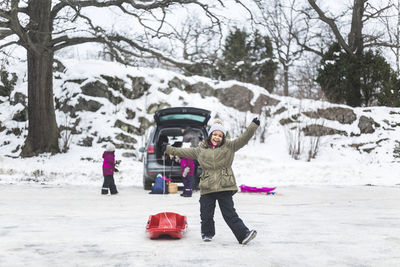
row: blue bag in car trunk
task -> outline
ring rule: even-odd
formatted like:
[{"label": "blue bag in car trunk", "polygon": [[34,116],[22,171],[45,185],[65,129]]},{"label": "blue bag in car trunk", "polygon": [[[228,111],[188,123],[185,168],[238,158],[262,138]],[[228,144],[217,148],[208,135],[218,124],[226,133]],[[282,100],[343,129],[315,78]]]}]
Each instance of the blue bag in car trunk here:
[{"label": "blue bag in car trunk", "polygon": [[151,194],[168,194],[167,182],[166,179],[163,178],[161,174],[158,174],[156,178],[155,177],[155,182],[150,193]]}]

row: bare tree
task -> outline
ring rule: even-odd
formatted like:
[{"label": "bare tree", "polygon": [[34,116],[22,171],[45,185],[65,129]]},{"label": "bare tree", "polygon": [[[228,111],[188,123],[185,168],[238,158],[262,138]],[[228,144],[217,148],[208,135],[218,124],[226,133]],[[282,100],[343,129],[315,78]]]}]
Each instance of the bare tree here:
[{"label": "bare tree", "polygon": [[[368,22],[381,16],[385,10],[391,8],[391,3],[378,8],[374,6],[367,0],[353,0],[353,4],[351,8],[351,19],[350,30],[348,33],[346,38],[337,22],[336,18],[333,18],[327,15],[328,11],[323,11],[321,7],[317,4],[315,0],[308,0],[308,2],[313,9],[318,15],[319,20],[320,20],[327,24],[339,44],[345,52],[356,60],[356,62],[361,62],[361,61],[365,47],[392,46],[385,40],[383,40],[379,34],[368,34],[364,32],[365,27]],[[351,101],[347,104],[354,106],[361,106],[361,88],[362,84],[361,79],[361,74],[357,72],[353,74],[352,81],[353,79],[352,88],[353,86]]]},{"label": "bare tree", "polygon": [[[150,46],[148,40],[165,37],[170,33],[165,30],[167,17],[173,16],[171,9],[178,6],[190,5],[195,7],[206,15],[213,26],[218,28],[221,22],[219,17],[215,13],[213,7],[224,8],[224,1],[218,0],[209,5],[207,1],[197,0],[162,0],[158,1],[138,0],[106,0],[102,1],[88,0],[4,0],[0,2],[0,49],[15,45],[22,46],[27,52],[28,92],[28,108],[29,120],[28,135],[20,156],[32,156],[44,152],[58,153],[60,151],[58,143],[59,132],[56,121],[54,108],[53,91],[52,66],[55,52],[67,47],[90,42],[100,42],[105,44],[117,60],[129,64],[129,57],[146,56],[156,58],[161,61],[180,67],[191,66],[190,62],[166,56],[163,52]],[[129,15],[143,30],[145,36],[133,36],[126,33],[109,31],[94,23],[86,10],[94,8],[112,8],[125,15]],[[242,5],[240,0],[233,1]]]},{"label": "bare tree", "polygon": [[390,0],[389,3],[392,8],[385,10],[379,18],[382,22],[384,26],[383,28],[383,32],[380,32],[380,36],[384,36],[387,35],[388,41],[385,46],[389,47],[395,57],[396,65],[396,71],[397,75],[400,75],[400,0]]},{"label": "bare tree", "polygon": [[177,25],[171,25],[172,32],[169,37],[170,49],[165,52],[171,56],[181,53],[183,59],[195,64],[189,68],[184,69],[185,73],[190,74],[198,74],[210,77],[214,76],[214,67],[218,58],[218,54],[222,46],[222,36],[218,30],[210,24],[201,19],[196,13],[189,13],[188,16],[183,19],[183,22]]},{"label": "bare tree", "polygon": [[304,49],[303,47],[298,45],[296,38],[301,38],[300,33],[305,35],[308,31],[308,25],[300,22],[303,21],[302,14],[296,10],[296,6],[298,6],[298,0],[276,0],[272,6],[269,1],[263,0],[255,0],[262,13],[263,20],[261,23],[268,33],[274,45],[278,59],[283,69],[283,80],[284,86],[283,93],[285,96],[289,96],[289,78],[290,68],[296,60],[300,58]]},{"label": "bare tree", "polygon": [[200,58],[200,60],[206,60],[204,56],[216,53],[211,49],[217,49],[221,44],[221,40],[217,30],[211,25],[205,25],[201,20],[196,14],[189,14],[184,20],[184,22],[176,27],[173,27],[173,31],[172,35],[174,38],[169,40],[174,40],[174,44],[171,44],[171,47],[175,45],[177,40],[181,47],[182,55],[183,59],[188,60],[192,62],[198,62]]},{"label": "bare tree", "polygon": [[310,55],[304,58],[301,65],[296,66],[296,71],[295,73],[296,79],[294,82],[297,87],[297,92],[293,95],[297,98],[302,99],[307,98],[305,99],[325,100],[324,94],[319,85],[315,80],[315,77],[317,77],[317,67],[319,63],[319,56],[315,55]]}]

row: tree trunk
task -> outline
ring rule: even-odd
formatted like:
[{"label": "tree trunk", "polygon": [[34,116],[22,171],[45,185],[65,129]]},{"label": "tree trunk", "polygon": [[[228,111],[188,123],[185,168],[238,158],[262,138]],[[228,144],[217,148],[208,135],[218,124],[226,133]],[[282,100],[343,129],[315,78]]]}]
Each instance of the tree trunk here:
[{"label": "tree trunk", "polygon": [[350,67],[349,66],[347,75],[348,83],[348,87],[346,90],[346,104],[353,107],[360,107],[362,103],[361,98],[362,98],[361,93],[361,74],[360,72],[361,68],[360,63],[361,65],[360,59],[361,58],[356,55],[352,55],[349,62],[348,63]]},{"label": "tree trunk", "polygon": [[351,54],[353,67],[352,72],[348,74],[348,78],[351,85],[351,87],[347,89],[347,104],[353,107],[361,106],[362,103],[361,98],[361,74],[359,70],[360,68],[359,64],[363,55],[364,45],[362,33],[363,25],[363,16],[365,9],[364,5],[365,5],[366,0],[354,0],[354,4],[352,14],[352,18],[351,29],[349,35],[348,41],[351,48],[353,54]]},{"label": "tree trunk", "polygon": [[284,66],[284,93],[283,91],[284,96],[288,96],[289,94],[289,66],[285,65]]},{"label": "tree trunk", "polygon": [[52,27],[49,22],[51,4],[51,0],[35,0],[29,2],[28,11],[30,16],[30,20],[37,23],[32,23],[29,33],[30,43],[27,49],[28,75],[28,116],[29,120],[28,135],[20,156],[26,157],[33,156],[44,152],[59,153],[58,138],[59,134],[55,115],[53,93],[53,73],[52,66],[54,58],[54,53],[50,46]]},{"label": "tree trunk", "polygon": [[398,0],[397,5],[397,22],[396,39],[396,70],[398,77],[400,74],[400,58],[399,60],[400,54],[400,0]]},{"label": "tree trunk", "polygon": [[354,0],[354,4],[352,14],[352,19],[351,28],[348,39],[349,46],[350,46],[354,54],[359,55],[363,53],[364,46],[363,41],[362,31],[363,25],[363,16],[365,9],[364,5],[366,0]]}]

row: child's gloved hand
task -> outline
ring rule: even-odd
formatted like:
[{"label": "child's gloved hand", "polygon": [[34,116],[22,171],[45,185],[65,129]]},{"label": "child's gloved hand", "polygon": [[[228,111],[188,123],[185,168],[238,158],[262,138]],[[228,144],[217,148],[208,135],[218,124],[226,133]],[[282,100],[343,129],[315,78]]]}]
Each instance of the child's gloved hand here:
[{"label": "child's gloved hand", "polygon": [[187,167],[184,169],[184,171],[182,175],[185,179],[188,173],[189,173],[190,169],[191,168]]},{"label": "child's gloved hand", "polygon": [[260,120],[256,117],[251,121],[253,122],[259,126],[260,124]]},{"label": "child's gloved hand", "polygon": [[116,172],[120,172],[119,171],[117,168],[114,168],[115,173]]}]

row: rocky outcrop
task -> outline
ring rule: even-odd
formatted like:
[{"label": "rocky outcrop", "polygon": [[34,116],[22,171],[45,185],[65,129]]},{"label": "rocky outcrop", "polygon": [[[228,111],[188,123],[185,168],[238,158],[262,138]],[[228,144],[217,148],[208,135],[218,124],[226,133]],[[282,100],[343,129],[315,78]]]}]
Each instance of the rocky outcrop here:
[{"label": "rocky outcrop", "polygon": [[172,106],[168,103],[162,102],[163,103],[158,103],[150,104],[147,109],[147,113],[150,114],[154,114],[157,110],[170,107]]},{"label": "rocky outcrop", "polygon": [[71,99],[65,99],[61,100],[57,98],[55,98],[55,108],[65,113],[69,113],[72,118],[76,118],[78,115],[75,113],[79,111],[84,111],[95,112],[101,108],[104,105],[94,100],[88,100],[82,97],[79,97],[77,101],[78,103],[74,106],[69,104],[69,103]]},{"label": "rocky outcrop", "polygon": [[243,86],[235,85],[229,88],[221,89],[218,95],[218,97],[221,103],[225,105],[236,109],[240,111],[249,111],[252,109],[252,105],[250,103],[252,99],[254,96],[253,92]]},{"label": "rocky outcrop", "polygon": [[180,79],[177,77],[175,77],[169,81],[168,84],[169,88],[176,88],[180,90],[185,90],[186,87],[190,86],[190,83],[185,80]]},{"label": "rocky outcrop", "polygon": [[216,90],[208,84],[207,83],[199,82],[194,84],[189,84],[185,85],[184,91],[185,91],[188,93],[199,93],[203,98],[207,96],[217,96]]},{"label": "rocky outcrop", "polygon": [[14,106],[21,105],[22,107],[24,107],[14,114],[12,120],[20,122],[23,122],[28,121],[28,114],[27,101],[27,97],[23,94],[19,92],[16,92],[12,98],[10,100],[10,104]]},{"label": "rocky outcrop", "polygon": [[130,134],[139,135],[141,134],[141,129],[134,126],[130,124],[124,122],[120,120],[117,120],[114,125],[114,127],[117,127],[126,132]]},{"label": "rocky outcrop", "polygon": [[74,107],[73,112],[80,111],[84,111],[95,112],[100,109],[103,105],[103,104],[93,100],[87,100],[84,98],[80,97],[78,100],[78,104]]},{"label": "rocky outcrop", "polygon": [[[280,125],[290,130],[294,129],[302,131],[305,136],[326,136],[331,135],[353,136],[347,143],[353,142],[361,135],[384,131],[397,131],[400,125],[398,117],[400,113],[396,108],[389,112],[387,117],[375,116],[375,108],[361,109],[353,108],[342,105],[328,105],[318,102],[309,105],[307,99],[307,110],[302,112],[298,107],[301,102],[295,99],[276,96],[263,91],[260,93],[244,83],[229,83],[228,88],[222,88],[223,84],[228,84],[202,78],[195,81],[196,77],[187,78],[179,74],[167,81],[168,74],[157,79],[156,74],[140,77],[138,72],[133,71],[129,72],[132,76],[127,73],[116,76],[98,73],[96,68],[96,74],[84,76],[77,73],[66,71],[65,67],[60,61],[53,64],[55,79],[60,79],[54,84],[62,88],[55,88],[55,101],[60,132],[67,131],[73,135],[73,143],[89,147],[98,143],[102,146],[107,142],[112,142],[117,148],[127,150],[122,153],[130,157],[136,157],[136,152],[138,141],[154,123],[151,117],[157,110],[170,107],[172,103],[182,105],[192,105],[192,99],[185,94],[199,94],[202,98],[213,97],[212,101],[203,101],[196,96],[200,106],[207,108],[204,104],[219,102],[225,106],[244,113],[239,115],[259,114],[268,123],[273,122],[276,127],[275,119],[279,121]],[[18,84],[16,75],[0,71],[0,101],[9,101],[6,105],[13,104],[11,118],[0,122],[0,133],[25,137],[28,117],[27,107],[28,99],[21,89],[15,90],[14,86]],[[359,144],[352,146],[361,152],[367,152],[380,144]],[[110,132],[96,129],[100,124],[95,122],[98,118],[103,127],[117,127]],[[156,95],[155,85],[162,93],[169,94],[168,98],[161,94]],[[214,112],[218,112],[220,108],[208,107]],[[399,145],[394,151],[400,155]],[[147,81],[157,81],[154,85]],[[268,127],[264,125],[264,134]],[[336,136],[331,140],[341,139]],[[10,139],[3,142],[14,142]],[[87,114],[95,111],[97,114]]]},{"label": "rocky outcrop", "polygon": [[144,134],[146,129],[148,129],[153,123],[148,120],[147,118],[143,117],[139,117],[138,119],[140,123],[140,125],[141,133]]},{"label": "rocky outcrop", "polygon": [[129,120],[131,120],[135,118],[136,114],[135,112],[128,108],[126,108],[126,116],[125,118]]},{"label": "rocky outcrop", "polygon": [[28,102],[27,96],[19,92],[16,92],[10,102],[11,104],[15,106],[16,105],[19,103],[26,107],[27,107],[27,100]]},{"label": "rocky outcrop", "polygon": [[361,134],[367,134],[374,133],[375,131],[375,127],[379,127],[381,126],[377,123],[371,118],[365,116],[361,116],[359,120],[358,126]]},{"label": "rocky outcrop", "polygon": [[278,115],[288,110],[287,109],[286,107],[282,107],[280,108],[273,113],[273,115]]},{"label": "rocky outcrop", "polygon": [[305,127],[301,130],[303,131],[305,136],[317,136],[334,135],[336,134],[348,136],[347,132],[331,128],[316,124],[312,124]]},{"label": "rocky outcrop", "polygon": [[123,142],[126,143],[136,144],[137,142],[138,141],[134,138],[125,134],[121,133],[117,134],[119,135],[116,135],[115,139]]},{"label": "rocky outcrop", "polygon": [[108,88],[110,88],[105,84],[98,80],[96,81],[87,83],[81,87],[82,93],[89,96],[107,98],[112,104],[116,105],[122,102],[123,100],[120,96],[115,97],[112,93]]},{"label": "rocky outcrop", "polygon": [[11,92],[13,91],[16,84],[18,78],[16,74],[17,73],[10,73],[6,71],[2,70],[1,72],[0,70],[0,96],[10,96]]},{"label": "rocky outcrop", "polygon": [[24,122],[28,120],[28,112],[27,108],[23,108],[23,109],[19,111],[14,114],[12,120],[19,122]]},{"label": "rocky outcrop", "polygon": [[92,145],[93,139],[95,138],[88,136],[82,139],[78,142],[78,145],[86,147],[91,147]]},{"label": "rocky outcrop", "polygon": [[1,120],[0,123],[0,132],[2,132],[7,129],[6,127],[2,125]]},{"label": "rocky outcrop", "polygon": [[59,60],[58,59],[54,59],[53,62],[53,72],[59,72],[63,73],[66,69],[66,68],[63,63]]},{"label": "rocky outcrop", "polygon": [[127,98],[132,99],[137,99],[143,96],[149,89],[151,85],[146,82],[144,77],[133,77],[128,75],[128,79],[129,77],[131,80],[131,90],[125,90],[123,93]]},{"label": "rocky outcrop", "polygon": [[337,107],[331,107],[329,108],[323,109],[319,109],[316,111],[307,112],[303,112],[303,114],[311,118],[317,119],[322,118],[337,121],[343,124],[350,124],[354,122],[357,118],[357,117],[353,110],[349,108]]},{"label": "rocky outcrop", "polygon": [[279,104],[280,102],[280,100],[278,100],[267,95],[262,94],[261,93],[255,102],[253,107],[251,111],[254,113],[259,114],[261,114],[264,109],[265,111],[265,106],[275,106]]},{"label": "rocky outcrop", "polygon": [[298,122],[298,117],[299,119],[300,114],[295,114],[291,116],[292,117],[282,119],[278,122],[283,126],[291,123]]}]

